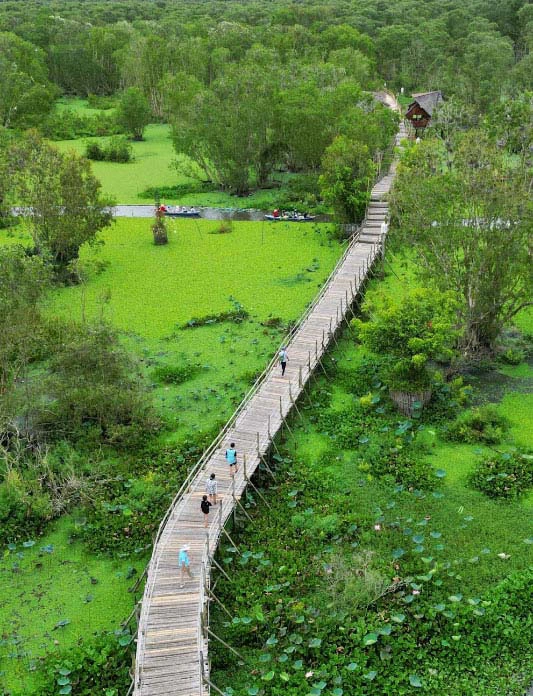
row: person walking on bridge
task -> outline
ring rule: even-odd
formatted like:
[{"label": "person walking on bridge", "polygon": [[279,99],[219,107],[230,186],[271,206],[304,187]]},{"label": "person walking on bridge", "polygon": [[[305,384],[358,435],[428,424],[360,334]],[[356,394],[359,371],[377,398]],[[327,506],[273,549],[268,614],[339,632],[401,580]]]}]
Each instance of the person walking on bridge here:
[{"label": "person walking on bridge", "polygon": [[283,346],[280,351],[278,356],[282,372],[282,378],[284,375],[285,371],[288,359],[289,359],[288,356],[287,351],[285,346]]},{"label": "person walking on bridge", "polygon": [[194,579],[190,569],[190,560],[189,553],[190,547],[187,545],[183,545],[180,550],[178,560],[178,564],[180,571],[180,588],[184,588],[184,578],[186,573],[190,579]]},{"label": "person walking on bridge", "polygon": [[235,443],[232,442],[228,448],[225,453],[225,458],[230,468],[230,475],[234,476],[237,470],[237,452],[235,448]]}]

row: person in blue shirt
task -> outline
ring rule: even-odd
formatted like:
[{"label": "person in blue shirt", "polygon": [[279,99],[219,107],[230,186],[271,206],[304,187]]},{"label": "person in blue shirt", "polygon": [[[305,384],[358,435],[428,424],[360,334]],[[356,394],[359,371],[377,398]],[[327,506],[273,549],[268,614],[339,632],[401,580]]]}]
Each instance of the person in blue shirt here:
[{"label": "person in blue shirt", "polygon": [[190,569],[190,560],[188,552],[189,552],[190,548],[188,545],[184,545],[180,550],[178,560],[178,566],[180,570],[180,588],[184,588],[184,577],[186,573],[190,579],[194,579]]},{"label": "person in blue shirt", "polygon": [[230,475],[234,476],[237,470],[237,452],[235,448],[235,443],[232,442],[227,450],[226,449],[225,458],[230,468]]}]

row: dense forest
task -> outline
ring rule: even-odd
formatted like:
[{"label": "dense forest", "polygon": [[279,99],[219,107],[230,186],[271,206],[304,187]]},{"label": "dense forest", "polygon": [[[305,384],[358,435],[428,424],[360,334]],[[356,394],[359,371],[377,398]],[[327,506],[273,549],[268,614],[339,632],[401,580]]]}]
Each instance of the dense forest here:
[{"label": "dense forest", "polygon": [[[364,458],[357,449],[355,479],[368,471],[370,493],[385,506],[392,485],[432,490],[431,471],[422,463],[431,448],[453,459],[451,441],[471,467],[480,446],[487,457],[497,449],[500,479],[510,458],[514,461],[512,508],[508,522],[498,500],[492,513],[480,502],[492,474],[477,469],[476,493],[454,484],[449,511],[468,502],[502,523],[501,544],[511,538],[513,523],[523,536],[531,509],[531,442],[517,432],[528,429],[531,342],[533,143],[533,4],[526,0],[372,0],[315,2],[182,0],[8,0],[0,4],[0,547],[5,553],[0,570],[0,604],[0,695],[125,693],[128,688],[133,629],[118,626],[138,596],[127,591],[148,561],[154,532],[181,481],[266,364],[276,346],[313,297],[345,247],[347,228],[363,220],[372,184],[389,166],[399,117],[375,95],[394,94],[405,111],[413,93],[439,90],[445,98],[425,132],[405,143],[391,200],[391,257],[374,279],[370,296],[314,392],[308,418],[277,462],[299,496],[306,483],[298,461],[319,469],[303,443],[329,436],[328,457],[339,459],[365,443],[346,446],[334,399],[355,398],[355,410],[343,415],[360,436],[385,440]],[[187,204],[291,209],[328,215],[331,223],[276,237],[259,222],[168,226],[168,257],[154,255],[141,220],[112,219],[111,206],[161,199]],[[515,650],[528,643],[527,592],[530,537],[513,550],[509,573],[483,571],[469,583],[481,594],[480,577],[509,610],[515,641],[498,642],[508,629],[495,617],[493,629],[469,626],[470,616],[456,619],[471,639],[449,673],[483,641],[490,647],[473,669],[484,670],[502,645],[517,675],[508,693],[518,694],[529,677]],[[240,666],[215,651],[215,665],[230,694],[307,694],[305,680],[271,674],[263,643],[274,635],[263,619],[230,624],[215,615],[219,631],[246,650],[249,666],[260,665],[259,683],[249,683]],[[365,508],[361,518],[312,524],[301,514],[293,542],[311,537],[317,559],[332,538],[372,548],[369,534],[353,542],[356,527],[386,522]],[[335,616],[362,637],[384,607],[337,585],[356,613],[335,603]],[[433,389],[436,396],[420,422],[399,419],[384,391],[399,389]],[[341,681],[328,681],[340,656],[325,655],[323,669],[315,652],[296,651],[323,687],[309,685],[312,694],[342,694]],[[236,616],[258,610],[254,584],[242,566],[237,600],[221,581],[221,593]],[[440,611],[425,635],[418,618],[409,617],[424,659],[440,671],[432,688],[444,688],[443,664],[429,656],[429,643],[441,640]],[[501,380],[519,398],[516,424],[501,404],[485,412],[477,407],[504,397],[486,385]],[[252,503],[247,508],[257,524],[241,540],[252,549],[262,534],[283,536]],[[417,669],[403,691],[402,668],[376,686],[384,694],[420,689]],[[369,656],[366,675],[343,694],[371,694],[375,664]],[[309,482],[309,508],[329,494],[315,470]],[[62,597],[78,572],[89,584],[77,600]],[[375,570],[382,592],[398,569],[388,561]],[[480,694],[501,694],[503,676],[490,673]],[[425,427],[439,442],[417,445],[414,431]],[[307,619],[321,623],[310,603],[297,611]],[[313,579],[311,585],[324,614],[328,602]],[[416,290],[406,298],[395,284],[401,278]],[[43,618],[42,636],[32,628],[32,612]],[[324,642],[334,640],[335,629],[324,620]],[[223,282],[232,263],[240,267],[239,277]],[[142,181],[126,200],[124,183]],[[403,525],[410,514],[409,501],[402,499]],[[405,637],[406,652],[413,660],[417,650]],[[409,576],[423,573],[409,557]],[[185,239],[196,239],[197,249],[178,246]],[[383,543],[368,556],[392,551]],[[282,573],[268,584],[283,587]],[[295,575],[306,572],[293,557]],[[342,490],[331,499],[342,507]]]}]

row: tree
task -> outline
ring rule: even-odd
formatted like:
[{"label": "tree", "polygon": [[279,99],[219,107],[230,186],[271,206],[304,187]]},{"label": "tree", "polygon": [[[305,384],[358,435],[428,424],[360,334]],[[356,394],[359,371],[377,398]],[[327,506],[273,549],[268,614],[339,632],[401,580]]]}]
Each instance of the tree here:
[{"label": "tree", "polygon": [[132,438],[157,429],[158,423],[153,413],[134,362],[120,344],[115,331],[102,322],[71,327],[66,341],[56,349],[50,363],[50,378],[45,386],[47,394],[54,399],[40,414],[41,425],[51,438],[77,439],[92,431],[100,440],[127,445]]},{"label": "tree", "polygon": [[344,136],[338,136],[326,150],[322,163],[322,173],[319,179],[319,183],[325,200],[334,207],[335,213],[340,222],[357,222],[362,220],[368,202],[372,178],[375,169],[367,146],[350,140]]},{"label": "tree", "polygon": [[70,263],[78,258],[80,246],[85,243],[94,244],[99,231],[110,225],[112,221],[112,200],[104,198],[100,194],[101,184],[92,174],[90,163],[73,152],[63,154],[40,138],[36,133],[32,133],[11,147],[10,158],[14,185],[34,242],[34,253],[50,259],[57,272],[64,277]]},{"label": "tree", "polygon": [[56,88],[48,81],[48,77],[44,52],[32,44],[9,32],[0,32],[0,125],[7,127],[18,125],[26,126],[38,123],[41,118],[50,111],[54,99],[56,95]]},{"label": "tree", "polygon": [[228,65],[224,73],[207,88],[189,76],[178,76],[173,83],[173,89],[168,101],[169,116],[173,127],[173,140],[176,151],[190,157],[203,171],[206,177],[234,193],[241,194],[249,190],[251,185],[268,176],[270,159],[265,156],[272,143],[272,118],[274,89],[271,82],[272,78],[267,71],[255,65],[243,66]]},{"label": "tree", "polygon": [[23,247],[18,245],[0,245],[0,314],[2,318],[0,325],[0,396],[8,391],[27,366],[30,359],[38,349],[39,339],[41,332],[41,319],[39,305],[49,285],[49,274],[41,259],[27,256]]},{"label": "tree", "polygon": [[428,283],[440,290],[453,292],[458,303],[457,318],[461,331],[461,347],[464,355],[470,357],[492,351],[503,327],[524,307],[530,304],[533,287],[533,269],[530,256],[533,206],[527,188],[529,183],[522,169],[491,143],[483,132],[471,131],[453,149],[451,161],[443,143],[429,140],[414,148],[401,165],[392,196],[391,210],[400,234],[416,251],[418,270]]},{"label": "tree", "polygon": [[506,37],[501,36],[496,32],[482,31],[476,31],[469,34],[462,42],[463,54],[459,62],[459,68],[453,78],[459,85],[458,90],[464,101],[476,105],[480,111],[485,111],[491,103],[499,98],[508,79],[510,71],[514,64],[514,55],[512,42]]},{"label": "tree", "polygon": [[148,101],[140,89],[136,87],[130,87],[123,93],[117,109],[117,121],[123,127],[125,131],[131,134],[134,140],[139,141],[143,140],[144,129],[151,119],[151,110]]},{"label": "tree", "polygon": [[388,295],[368,296],[362,310],[373,318],[366,323],[358,319],[354,321],[359,340],[368,348],[376,354],[384,357],[389,361],[385,373],[388,384],[393,390],[408,391],[424,390],[430,386],[432,374],[428,367],[428,361],[449,362],[453,357],[453,351],[456,335],[452,328],[453,322],[453,299],[429,289],[416,289],[408,292],[399,299]]}]

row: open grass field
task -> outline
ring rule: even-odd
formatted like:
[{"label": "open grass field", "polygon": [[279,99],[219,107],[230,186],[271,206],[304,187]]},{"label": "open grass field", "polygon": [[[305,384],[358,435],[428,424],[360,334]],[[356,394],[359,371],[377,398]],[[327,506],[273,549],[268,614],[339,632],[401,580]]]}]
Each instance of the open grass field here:
[{"label": "open grass field", "polygon": [[[170,138],[169,126],[160,124],[152,124],[147,127],[145,133],[145,140],[141,142],[132,142],[134,160],[128,164],[109,162],[92,162],[92,168],[95,175],[101,182],[103,192],[115,198],[117,203],[130,204],[150,202],[139,197],[139,193],[152,186],[169,186],[181,183],[186,183],[187,179],[178,175],[172,165],[175,155]],[[53,144],[64,152],[72,150],[81,155],[85,153],[87,139],[75,139],[77,140],[55,141]],[[91,141],[105,141],[109,138],[90,138]]]},{"label": "open grass field", "polygon": [[[205,220],[169,221],[169,246],[154,247],[149,220],[120,220],[102,235],[104,246],[83,251],[82,258],[101,261],[105,268],[92,276],[84,286],[59,288],[50,299],[45,311],[74,319],[104,317],[120,330],[123,340],[139,358],[158,409],[168,426],[161,439],[169,443],[198,431],[208,431],[227,418],[276,349],[285,329],[261,325],[270,318],[279,318],[282,325],[297,318],[318,291],[343,249],[328,237],[326,226],[236,222],[230,234],[211,234],[219,223]],[[113,629],[130,613],[134,598],[126,591],[133,583],[131,567],[141,568],[147,559],[136,557],[118,562],[88,554],[80,543],[69,544],[69,531],[76,523],[76,514],[70,514],[27,549],[21,545],[0,558],[0,683],[18,696],[40,693],[34,672],[39,656],[73,645],[79,637],[100,629]],[[243,323],[223,322],[184,330],[180,327],[191,319],[233,310],[238,302],[250,315]],[[162,383],[153,375],[157,366],[189,366],[192,376],[180,385]],[[1,232],[0,243],[28,242],[21,228],[13,228],[9,233]]]}]

